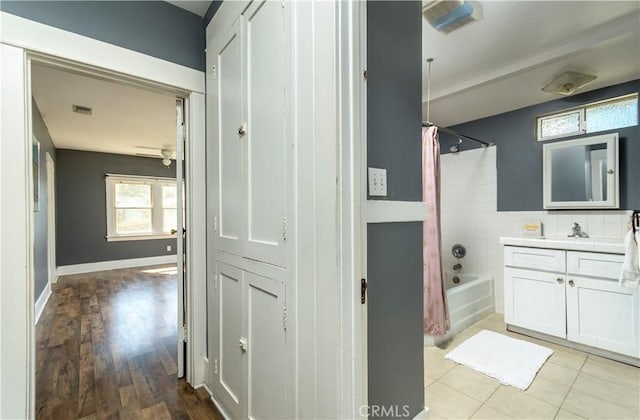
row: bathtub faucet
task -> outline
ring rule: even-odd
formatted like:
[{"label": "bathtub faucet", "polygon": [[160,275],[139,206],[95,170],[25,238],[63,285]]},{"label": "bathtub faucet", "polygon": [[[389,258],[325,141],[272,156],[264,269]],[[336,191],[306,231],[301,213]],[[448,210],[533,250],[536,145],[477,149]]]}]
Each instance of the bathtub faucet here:
[{"label": "bathtub faucet", "polygon": [[462,268],[462,265],[459,263],[458,263],[453,266],[453,270],[457,272],[458,270],[459,272]]}]

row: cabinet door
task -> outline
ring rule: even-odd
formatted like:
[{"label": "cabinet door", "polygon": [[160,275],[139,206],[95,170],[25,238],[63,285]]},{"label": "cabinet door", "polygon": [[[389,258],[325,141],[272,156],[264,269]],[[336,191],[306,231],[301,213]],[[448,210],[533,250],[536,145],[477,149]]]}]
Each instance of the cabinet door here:
[{"label": "cabinet door", "polygon": [[245,66],[245,88],[246,92],[245,119],[247,123],[247,134],[244,141],[246,145],[246,208],[246,230],[243,256],[283,267],[285,258],[284,245],[286,238],[286,204],[289,179],[289,164],[285,118],[284,10],[282,2],[268,1],[253,2],[245,14],[244,27],[246,57]]},{"label": "cabinet door", "polygon": [[219,311],[218,318],[220,322],[218,344],[219,374],[216,379],[216,394],[224,406],[230,413],[232,418],[241,418],[245,402],[244,391],[244,358],[243,349],[239,346],[243,328],[243,273],[240,269],[218,262],[218,304],[215,308]]},{"label": "cabinet door", "polygon": [[216,129],[215,138],[217,142],[218,155],[216,161],[217,166],[216,189],[218,191],[217,228],[218,249],[224,251],[240,255],[244,220],[242,212],[243,201],[242,144],[239,129],[243,121],[242,114],[242,59],[241,24],[239,18],[229,30],[214,46],[216,73],[211,96],[212,109],[208,112],[213,121]]},{"label": "cabinet door", "polygon": [[281,283],[246,271],[245,276],[247,283],[246,308],[247,314],[245,327],[248,347],[247,356],[247,417],[251,419],[278,419],[287,418],[286,405],[286,400],[288,393],[286,387],[286,335],[285,286]]},{"label": "cabinet door", "polygon": [[506,323],[559,337],[566,338],[566,330],[565,293],[564,274],[550,273],[532,270],[505,268],[504,274],[505,292],[504,300],[505,304],[505,319]]},{"label": "cabinet door", "polygon": [[600,279],[592,279],[574,276],[570,276],[567,285],[567,338],[572,341],[635,357],[640,357],[640,290],[619,287],[616,281]]}]

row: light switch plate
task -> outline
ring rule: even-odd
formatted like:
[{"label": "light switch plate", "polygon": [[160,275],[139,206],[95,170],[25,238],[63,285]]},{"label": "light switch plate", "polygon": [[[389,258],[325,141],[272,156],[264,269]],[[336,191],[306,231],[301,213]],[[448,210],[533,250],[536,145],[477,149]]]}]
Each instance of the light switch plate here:
[{"label": "light switch plate", "polygon": [[369,196],[387,196],[387,173],[386,169],[368,167],[368,174]]}]

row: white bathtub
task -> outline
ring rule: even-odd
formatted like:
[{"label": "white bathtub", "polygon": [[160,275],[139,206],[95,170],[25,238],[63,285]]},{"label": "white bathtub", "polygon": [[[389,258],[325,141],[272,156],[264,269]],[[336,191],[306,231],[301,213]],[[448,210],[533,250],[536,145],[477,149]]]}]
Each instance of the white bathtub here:
[{"label": "white bathtub", "polygon": [[470,326],[494,312],[494,292],[493,281],[492,277],[469,274],[457,274],[460,280],[459,284],[454,284],[453,279],[456,276],[448,271],[445,275],[445,281],[446,293],[451,323],[451,330],[444,336],[434,336],[424,335],[424,342],[425,346],[432,346],[437,345],[451,338],[459,332]]}]

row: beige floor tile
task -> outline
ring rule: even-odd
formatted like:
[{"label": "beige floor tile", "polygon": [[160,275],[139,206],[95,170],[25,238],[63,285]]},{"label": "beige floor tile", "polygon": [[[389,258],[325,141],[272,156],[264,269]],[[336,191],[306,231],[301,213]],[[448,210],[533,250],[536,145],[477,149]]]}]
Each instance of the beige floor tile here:
[{"label": "beige floor tile", "polygon": [[425,376],[424,381],[424,386],[425,388],[429,386],[430,384],[434,382],[434,380],[430,378]]},{"label": "beige floor tile", "polygon": [[621,406],[639,414],[637,418],[640,418],[640,394],[639,392],[617,384],[581,372],[578,376],[572,388],[585,393]]},{"label": "beige floor tile", "polygon": [[484,420],[494,420],[511,419],[514,418],[500,411],[486,405],[486,404],[481,406],[471,418],[471,419]]},{"label": "beige floor tile", "polygon": [[471,417],[482,404],[481,402],[476,400],[461,393],[438,382],[435,382],[425,389],[425,405],[438,414],[439,418],[456,419],[467,419]]},{"label": "beige floor tile", "polygon": [[582,372],[623,386],[631,390],[640,391],[640,369],[626,364],[610,361],[600,361],[590,358],[585,363],[582,369]]},{"label": "beige floor tile", "polygon": [[548,403],[556,407],[560,407],[571,387],[567,385],[562,385],[539,376],[537,376],[531,385],[524,393],[537,399]]},{"label": "beige floor tile", "polygon": [[560,409],[558,413],[555,418],[555,420],[577,420],[582,419],[584,418],[577,415],[563,409]]},{"label": "beige floor tile", "polygon": [[538,373],[539,376],[562,385],[571,386],[578,374],[578,370],[571,369],[552,363],[545,363]]},{"label": "beige floor tile", "polygon": [[485,404],[491,407],[507,414],[513,417],[523,419],[534,419],[538,420],[547,419],[553,419],[558,410],[558,408],[551,405],[526,394],[514,388],[502,386],[487,400]]},{"label": "beige floor tile", "polygon": [[553,363],[572,369],[576,370],[580,370],[587,358],[587,354],[580,354],[570,353],[563,350],[554,350],[554,354],[549,358],[549,362]]},{"label": "beige floor tile", "polygon": [[483,402],[487,400],[500,385],[498,382],[485,375],[463,366],[458,365],[441,377],[438,381],[443,384],[477,400]]},{"label": "beige floor tile", "polygon": [[425,373],[425,377],[436,380],[445,374],[454,367],[457,365],[454,362],[444,359],[445,352],[441,351],[438,349],[430,349],[425,349],[424,367]]},{"label": "beige floor tile", "polygon": [[612,403],[595,397],[589,394],[584,393],[575,389],[571,389],[564,402],[562,408],[585,418],[598,419],[638,419],[638,414]]}]

